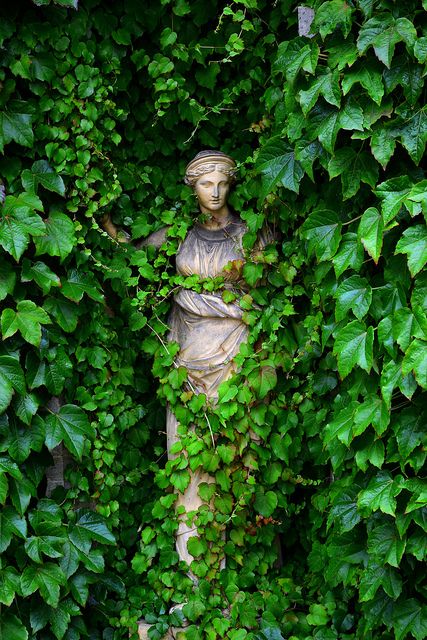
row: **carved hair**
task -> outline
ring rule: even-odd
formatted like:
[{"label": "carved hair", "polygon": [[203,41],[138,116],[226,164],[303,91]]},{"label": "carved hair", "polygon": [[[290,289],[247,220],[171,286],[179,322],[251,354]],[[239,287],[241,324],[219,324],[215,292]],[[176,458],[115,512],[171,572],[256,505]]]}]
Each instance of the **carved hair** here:
[{"label": "carved hair", "polygon": [[198,153],[192,161],[187,165],[184,180],[186,184],[193,187],[201,175],[217,170],[228,177],[231,184],[235,181],[235,176],[237,171],[235,162],[231,157],[220,151],[205,150]]}]

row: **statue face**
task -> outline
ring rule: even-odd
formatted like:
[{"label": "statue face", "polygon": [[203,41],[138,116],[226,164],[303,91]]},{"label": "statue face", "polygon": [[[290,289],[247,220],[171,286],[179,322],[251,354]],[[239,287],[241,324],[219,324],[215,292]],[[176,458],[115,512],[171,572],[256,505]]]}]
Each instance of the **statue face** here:
[{"label": "statue face", "polygon": [[200,177],[195,184],[194,189],[198,199],[202,212],[213,212],[221,210],[225,206],[230,187],[229,177],[219,171],[216,170],[205,174]]}]

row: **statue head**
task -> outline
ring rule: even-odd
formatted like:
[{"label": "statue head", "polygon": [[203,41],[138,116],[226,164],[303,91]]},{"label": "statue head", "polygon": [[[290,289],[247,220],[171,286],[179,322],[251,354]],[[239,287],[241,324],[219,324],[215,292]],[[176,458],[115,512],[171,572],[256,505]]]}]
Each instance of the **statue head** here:
[{"label": "statue head", "polygon": [[236,163],[231,157],[221,151],[209,150],[203,150],[196,155],[186,167],[185,176],[185,183],[194,188],[198,179],[205,174],[217,171],[227,176],[229,185],[235,181],[236,169]]}]

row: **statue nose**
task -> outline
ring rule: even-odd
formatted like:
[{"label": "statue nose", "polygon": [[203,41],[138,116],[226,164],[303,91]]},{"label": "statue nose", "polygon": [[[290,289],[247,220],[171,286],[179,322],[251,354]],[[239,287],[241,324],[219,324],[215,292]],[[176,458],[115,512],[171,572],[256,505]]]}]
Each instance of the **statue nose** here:
[{"label": "statue nose", "polygon": [[216,184],[213,188],[213,195],[214,197],[218,197],[219,193],[219,189],[217,185]]}]

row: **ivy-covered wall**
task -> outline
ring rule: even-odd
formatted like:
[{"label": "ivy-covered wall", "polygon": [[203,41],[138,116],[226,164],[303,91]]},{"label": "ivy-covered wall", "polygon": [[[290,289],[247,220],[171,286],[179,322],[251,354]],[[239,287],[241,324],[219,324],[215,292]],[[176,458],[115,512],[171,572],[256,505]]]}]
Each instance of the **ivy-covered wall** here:
[{"label": "ivy-covered wall", "polygon": [[[427,133],[426,97],[427,27],[425,1],[359,0],[307,1],[316,12],[311,37],[298,36],[297,3],[290,0],[162,0],[146,3],[135,0],[16,0],[0,6],[0,289],[1,309],[0,382],[0,636],[1,640],[127,639],[141,616],[153,624],[150,637],[157,640],[182,614],[167,615],[172,605],[183,602],[189,640],[362,640],[425,638],[427,630],[425,567],[426,495],[422,477],[425,460],[426,317],[427,193],[423,162]],[[221,291],[221,282],[175,276],[173,254],[195,216],[194,198],[182,181],[185,164],[202,148],[220,148],[240,162],[240,178],[231,202],[248,226],[243,274],[250,290],[241,300],[251,336],[239,355],[240,373],[222,388],[217,408],[206,408],[203,398],[183,389],[186,372],[173,366],[176,347],[164,343],[170,298],[179,287]],[[185,488],[191,469],[201,466],[216,478],[205,492],[216,508],[200,513],[201,538],[191,542],[199,584],[195,591],[175,553],[174,488]],[[106,212],[136,240],[170,224],[168,243],[158,252],[113,242],[99,224]],[[189,457],[166,462],[164,404],[172,404],[182,425],[197,424],[182,440]],[[46,475],[56,446],[65,446],[74,461],[66,473],[66,488],[58,487],[46,498]],[[258,231],[267,221],[279,234],[276,246],[257,254],[251,251]],[[218,553],[226,553],[227,567],[220,575],[215,570]]]}]

